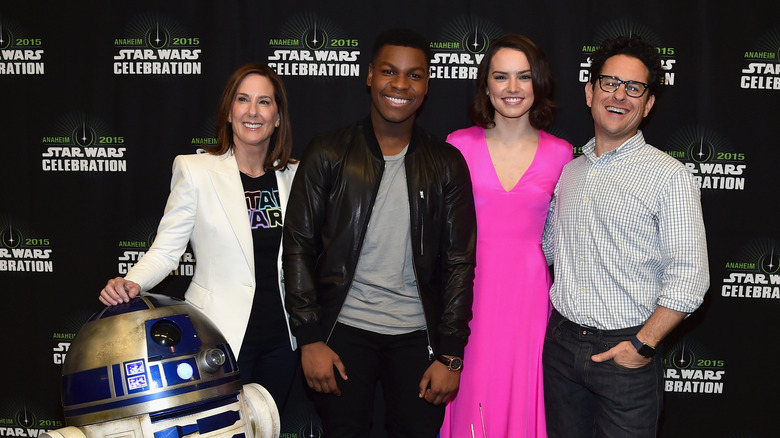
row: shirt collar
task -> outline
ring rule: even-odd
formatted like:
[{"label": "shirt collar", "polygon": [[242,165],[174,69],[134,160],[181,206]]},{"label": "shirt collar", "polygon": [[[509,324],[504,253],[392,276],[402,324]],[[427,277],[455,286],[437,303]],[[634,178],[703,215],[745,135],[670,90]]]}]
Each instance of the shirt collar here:
[{"label": "shirt collar", "polygon": [[606,152],[599,157],[596,156],[595,151],[595,137],[592,138],[587,144],[582,147],[583,154],[587,157],[589,161],[593,162],[606,157],[610,157],[614,160],[619,160],[627,156],[642,147],[646,143],[644,139],[642,131],[638,130],[636,134],[618,147],[610,151]]}]

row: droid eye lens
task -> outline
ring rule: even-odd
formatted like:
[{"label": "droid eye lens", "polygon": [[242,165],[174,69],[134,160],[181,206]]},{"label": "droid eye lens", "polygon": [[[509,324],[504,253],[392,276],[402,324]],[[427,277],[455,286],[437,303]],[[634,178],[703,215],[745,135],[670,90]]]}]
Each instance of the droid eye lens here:
[{"label": "droid eye lens", "polygon": [[161,320],[152,325],[150,332],[151,332],[151,336],[155,343],[165,347],[172,347],[178,344],[182,338],[182,333],[180,328],[173,322],[166,320]]},{"label": "droid eye lens", "polygon": [[193,377],[194,373],[193,368],[191,364],[184,362],[186,363],[181,363],[177,366],[176,370],[177,374],[180,378],[184,380],[188,380]]}]

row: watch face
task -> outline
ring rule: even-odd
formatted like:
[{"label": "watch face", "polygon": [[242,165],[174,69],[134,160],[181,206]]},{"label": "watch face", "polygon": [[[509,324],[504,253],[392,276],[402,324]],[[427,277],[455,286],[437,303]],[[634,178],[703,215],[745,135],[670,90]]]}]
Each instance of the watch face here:
[{"label": "watch face", "polygon": [[655,353],[655,349],[652,347],[646,344],[644,344],[638,351],[639,354],[645,357],[652,357]]},{"label": "watch face", "polygon": [[461,369],[463,365],[463,361],[461,359],[457,358],[453,358],[450,362],[449,366],[451,370],[455,370],[456,371]]}]

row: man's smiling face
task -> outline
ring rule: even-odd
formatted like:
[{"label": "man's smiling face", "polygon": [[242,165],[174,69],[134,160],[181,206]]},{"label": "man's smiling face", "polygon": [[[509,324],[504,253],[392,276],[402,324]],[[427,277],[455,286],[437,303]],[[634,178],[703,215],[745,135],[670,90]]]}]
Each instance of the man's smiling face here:
[{"label": "man's smiling face", "polygon": [[404,46],[386,45],[378,53],[369,68],[367,83],[371,90],[372,112],[377,114],[385,121],[389,123],[401,123],[413,119],[417,111],[422,104],[428,89],[428,62],[423,51],[418,49]]},{"label": "man's smiling face", "polygon": [[[638,128],[642,121],[649,113],[656,98],[648,92],[638,98],[627,96],[622,85],[613,93],[602,91],[597,80],[592,83],[586,83],[585,88],[587,105],[591,108],[591,112],[594,120],[597,146],[601,143],[604,151],[614,149],[636,134]],[[594,74],[616,77],[623,81],[635,81],[647,83],[649,72],[643,62],[636,58],[620,54],[608,58],[600,72]]]}]

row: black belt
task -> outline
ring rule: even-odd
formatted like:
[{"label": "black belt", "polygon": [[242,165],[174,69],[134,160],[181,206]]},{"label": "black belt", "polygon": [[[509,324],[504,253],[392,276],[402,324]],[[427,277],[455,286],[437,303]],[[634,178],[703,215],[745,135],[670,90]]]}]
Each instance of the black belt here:
[{"label": "black belt", "polygon": [[602,334],[612,336],[624,336],[628,337],[634,335],[639,332],[642,326],[631,327],[622,329],[610,330],[606,330],[578,324],[566,318],[562,315],[554,308],[552,309],[551,320],[555,325],[558,325],[568,330],[584,334]]}]

